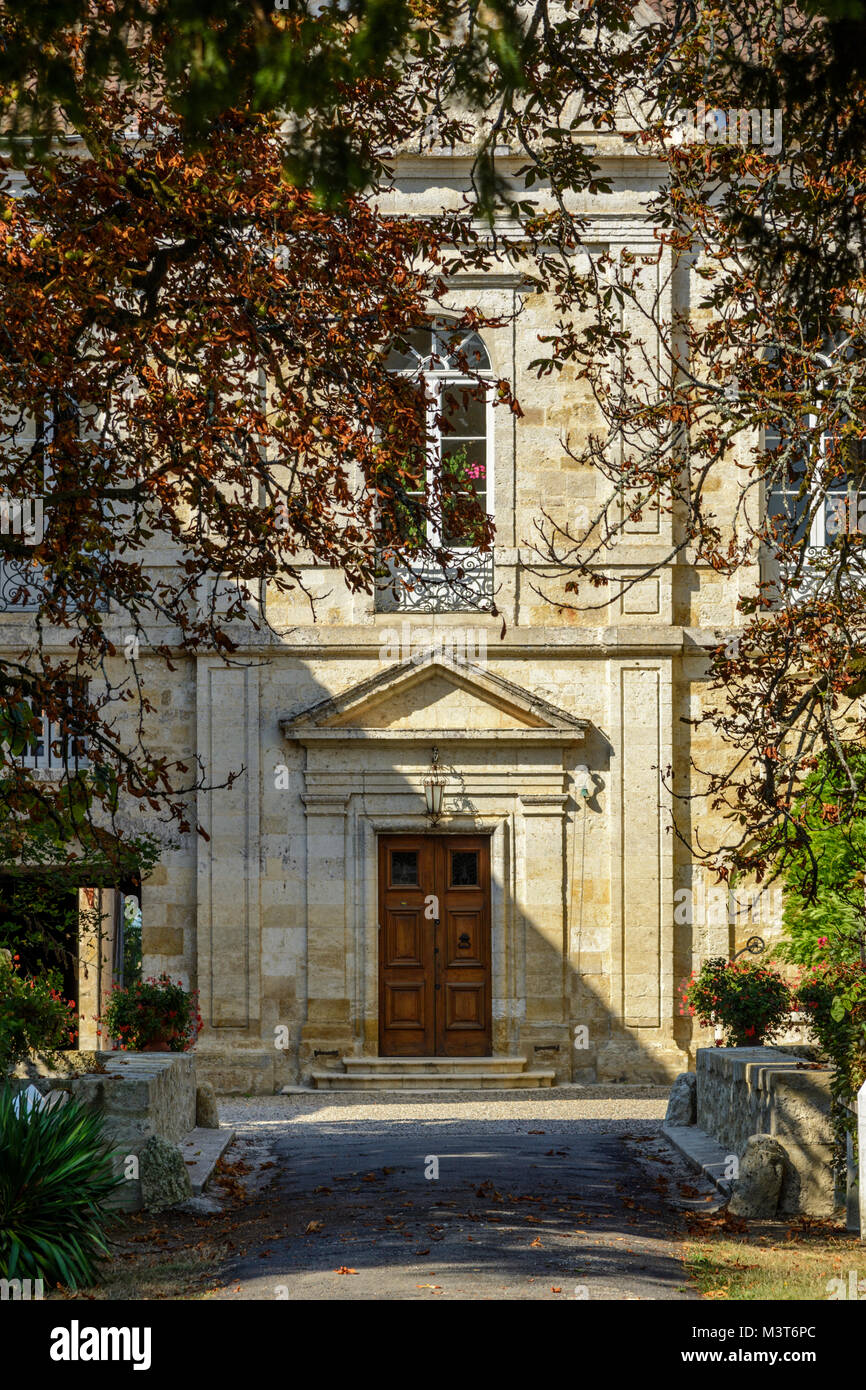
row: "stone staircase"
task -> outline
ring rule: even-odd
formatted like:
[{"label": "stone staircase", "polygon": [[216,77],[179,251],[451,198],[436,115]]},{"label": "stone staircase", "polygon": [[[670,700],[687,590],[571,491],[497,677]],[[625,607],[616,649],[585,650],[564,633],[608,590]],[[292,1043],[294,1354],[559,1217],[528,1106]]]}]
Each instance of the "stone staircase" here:
[{"label": "stone staircase", "polygon": [[333,1091],[389,1091],[418,1092],[489,1089],[494,1090],[535,1089],[554,1085],[554,1070],[528,1070],[526,1058],[520,1055],[470,1058],[433,1057],[342,1057],[342,1070],[312,1071],[311,1084],[317,1089]]}]

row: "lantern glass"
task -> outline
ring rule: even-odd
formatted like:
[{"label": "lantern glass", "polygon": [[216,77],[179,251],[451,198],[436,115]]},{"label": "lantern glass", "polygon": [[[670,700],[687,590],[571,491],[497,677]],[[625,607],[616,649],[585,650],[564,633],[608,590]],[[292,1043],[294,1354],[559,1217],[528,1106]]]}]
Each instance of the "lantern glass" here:
[{"label": "lantern glass", "polygon": [[441,816],[443,804],[444,784],[436,778],[425,782],[425,797],[427,814],[431,816]]}]

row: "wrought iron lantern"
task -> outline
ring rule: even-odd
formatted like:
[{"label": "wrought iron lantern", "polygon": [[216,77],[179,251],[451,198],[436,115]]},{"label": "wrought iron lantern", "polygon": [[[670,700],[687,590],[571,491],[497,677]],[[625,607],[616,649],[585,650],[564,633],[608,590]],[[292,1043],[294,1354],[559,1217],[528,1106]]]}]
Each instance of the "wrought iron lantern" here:
[{"label": "wrought iron lantern", "polygon": [[446,779],[439,765],[439,757],[438,748],[434,746],[432,750],[430,767],[428,775],[424,781],[425,804],[427,818],[434,824],[440,819],[443,813]]}]

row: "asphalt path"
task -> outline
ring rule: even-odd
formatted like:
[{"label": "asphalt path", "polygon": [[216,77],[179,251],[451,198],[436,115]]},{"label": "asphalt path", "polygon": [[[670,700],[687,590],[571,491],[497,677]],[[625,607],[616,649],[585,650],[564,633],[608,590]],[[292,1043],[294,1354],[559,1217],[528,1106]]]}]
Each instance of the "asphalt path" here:
[{"label": "asphalt path", "polygon": [[[683,1188],[701,1202],[708,1198],[691,1186],[695,1181],[660,1139],[657,1123],[550,1118],[542,1102],[531,1118],[489,1117],[464,1105],[455,1119],[428,1116],[422,1104],[407,1118],[407,1096],[397,1106],[401,1119],[365,1118],[337,1106],[268,1123],[264,1132],[242,1126],[228,1158],[256,1154],[251,1166],[261,1171],[264,1153],[267,1182],[251,1199],[258,1208],[247,1242],[223,1271],[213,1297],[235,1300],[511,1299],[644,1300],[692,1299],[678,1255],[676,1197]],[[380,1098],[374,1115],[388,1113]]]}]

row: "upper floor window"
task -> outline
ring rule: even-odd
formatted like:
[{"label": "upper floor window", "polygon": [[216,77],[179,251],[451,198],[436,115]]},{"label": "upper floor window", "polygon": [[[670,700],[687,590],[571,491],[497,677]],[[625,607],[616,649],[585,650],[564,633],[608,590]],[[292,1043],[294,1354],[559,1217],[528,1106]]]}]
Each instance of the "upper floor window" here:
[{"label": "upper floor window", "polygon": [[[788,545],[823,548],[842,532],[866,534],[866,440],[855,436],[828,432],[820,435],[813,446],[814,452],[810,469],[805,456],[794,457],[785,465],[783,475],[775,480],[768,494],[768,516],[775,538]],[[765,448],[776,450],[782,445],[778,430],[765,432]]]},{"label": "upper floor window", "polygon": [[[53,493],[69,487],[69,478],[75,486],[93,464],[89,450],[105,425],[105,413],[93,406],[84,409],[70,394],[56,394],[46,400],[39,414],[7,419],[5,429],[0,431],[0,449],[11,472],[20,463],[28,464],[30,477],[41,479],[41,492],[28,498],[11,497],[4,488],[0,472],[0,612],[29,613],[38,611],[47,597],[47,584],[36,550],[48,530],[53,513]],[[94,579],[95,557],[79,549],[74,577]],[[98,501],[103,519],[115,514],[115,504]],[[107,595],[95,599],[93,606],[106,612],[110,604]],[[55,580],[51,597],[58,598],[57,571],[48,577]]]},{"label": "upper floor window", "polygon": [[776,560],[784,548],[786,560],[799,566],[802,561],[815,573],[823,554],[839,535],[866,535],[866,443],[859,426],[840,409],[833,409],[834,368],[851,362],[852,354],[846,339],[840,334],[840,341],[829,343],[818,359],[827,369],[828,384],[816,398],[815,412],[804,414],[797,441],[776,426],[764,431],[764,449],[777,456],[779,462],[766,498],[770,540],[776,542]]},{"label": "upper floor window", "polygon": [[[387,361],[388,368],[406,379],[415,392],[409,397],[417,411],[415,438],[420,441],[416,465],[408,469],[408,484],[388,522],[403,544],[400,563],[385,557],[376,600],[379,609],[416,608],[425,611],[493,608],[492,556],[479,550],[487,528],[484,517],[492,521],[493,491],[492,371],[488,352],[477,332],[451,328],[442,319],[431,327],[415,329],[393,343]],[[451,563],[437,565],[429,560],[429,549],[445,549],[454,557]],[[412,562],[412,541],[427,547],[427,557]],[[475,499],[474,520],[465,517],[464,501]]]},{"label": "upper floor window", "polygon": [[13,752],[8,746],[2,746],[3,759],[25,768],[47,771],[77,770],[89,767],[86,737],[74,730],[73,702],[70,698],[68,714],[61,720],[51,720],[45,711],[37,713],[35,725],[28,709],[26,723],[22,722],[22,727],[26,734],[26,741],[23,747]]}]

